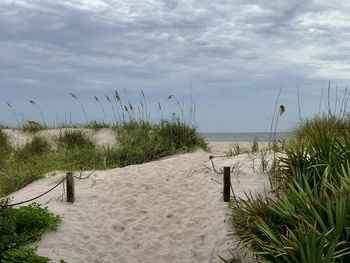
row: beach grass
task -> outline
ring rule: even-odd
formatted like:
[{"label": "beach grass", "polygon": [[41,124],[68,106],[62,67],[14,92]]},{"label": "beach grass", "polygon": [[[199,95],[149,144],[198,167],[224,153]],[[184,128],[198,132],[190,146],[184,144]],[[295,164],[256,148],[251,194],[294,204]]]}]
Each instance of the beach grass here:
[{"label": "beach grass", "polygon": [[[57,170],[83,170],[104,169],[100,159],[106,156],[107,168],[113,168],[142,163],[159,159],[165,156],[181,152],[189,152],[198,147],[206,148],[206,142],[197,132],[194,123],[194,105],[190,109],[190,116],[186,119],[183,105],[179,104],[180,114],[172,114],[170,118],[151,122],[145,94],[141,90],[142,98],[139,105],[132,105],[126,92],[123,100],[120,93],[115,90],[115,96],[107,97],[107,101],[111,104],[116,122],[112,123],[104,121],[88,121],[87,113],[83,103],[76,94],[70,95],[78,102],[87,123],[78,125],[65,125],[57,127],[60,131],[56,139],[49,142],[42,136],[37,135],[39,131],[51,128],[36,121],[26,121],[22,126],[23,131],[33,134],[32,139],[22,147],[12,148],[5,133],[0,128],[0,164],[0,196],[5,196],[19,189],[50,172]],[[107,147],[97,147],[95,143],[87,134],[85,129],[100,129],[107,128],[112,129],[116,136],[117,144]],[[105,117],[105,110],[100,99],[95,96],[95,101],[98,102]],[[40,112],[44,122],[44,115],[40,107]],[[135,108],[139,108],[139,114],[135,113]],[[37,103],[30,103],[38,107]],[[11,105],[10,110],[15,110]]]}]

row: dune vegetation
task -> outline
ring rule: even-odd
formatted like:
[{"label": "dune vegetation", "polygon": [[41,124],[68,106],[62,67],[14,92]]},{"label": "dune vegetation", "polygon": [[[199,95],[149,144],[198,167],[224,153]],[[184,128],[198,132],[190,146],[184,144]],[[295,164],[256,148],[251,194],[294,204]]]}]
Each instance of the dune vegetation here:
[{"label": "dune vegetation", "polygon": [[[0,196],[5,196],[21,188],[51,171],[60,170],[85,170],[102,169],[101,157],[106,157],[107,163],[107,168],[114,168],[134,164],[138,164],[158,159],[175,153],[191,151],[198,147],[206,148],[206,144],[203,138],[197,133],[194,120],[195,106],[190,106],[188,116],[185,117],[184,106],[172,94],[167,100],[174,100],[178,108],[179,113],[166,118],[162,111],[162,105],[158,105],[162,118],[157,121],[152,121],[147,105],[145,94],[141,91],[140,105],[132,105],[130,101],[123,102],[119,93],[116,90],[114,96],[106,96],[106,101],[112,110],[115,122],[110,123],[103,121],[91,121],[83,125],[64,124],[59,127],[50,127],[46,125],[44,114],[39,105],[33,101],[29,102],[38,108],[43,123],[32,121],[27,121],[21,125],[24,132],[30,132],[35,136],[22,147],[12,147],[4,131],[0,129]],[[106,147],[99,147],[81,128],[94,129],[109,128],[114,131],[118,144]],[[43,136],[38,135],[39,131],[45,130],[55,128],[60,130],[59,135],[53,141],[49,141]],[[71,93],[72,98],[78,103],[87,122],[88,118],[83,102],[75,94]],[[94,100],[100,105],[101,111],[105,116],[105,110],[102,101],[95,95]],[[8,103],[14,115],[17,116],[14,108]]]},{"label": "dune vegetation", "polygon": [[[19,189],[53,171],[60,170],[76,170],[74,171],[101,169],[105,168],[100,159],[105,156],[107,168],[113,168],[152,161],[175,153],[192,151],[198,147],[206,148],[206,141],[197,133],[194,121],[194,108],[191,106],[188,118],[185,118],[183,107],[174,96],[169,96],[168,100],[175,99],[178,104],[180,112],[179,114],[173,114],[168,119],[162,112],[162,106],[158,105],[162,118],[157,121],[151,120],[144,93],[142,93],[141,105],[134,106],[128,101],[124,103],[117,91],[114,95],[105,97],[112,110],[115,122],[111,123],[103,121],[89,121],[83,104],[75,94],[70,94],[79,104],[87,124],[81,125],[64,124],[59,127],[48,127],[45,121],[44,113],[35,101],[29,102],[38,108],[43,122],[27,121],[22,124],[18,122],[18,127],[3,127],[5,128],[20,129],[24,132],[33,134],[33,138],[20,147],[14,147],[4,130],[0,128],[0,197],[2,197],[0,204],[0,262],[49,262],[47,258],[38,256],[32,248],[24,246],[39,239],[41,235],[47,231],[56,229],[61,219],[35,204],[19,208],[9,207],[10,200],[6,196]],[[87,135],[83,128],[93,129],[108,128],[114,131],[118,144],[106,147],[100,147]],[[40,135],[39,132],[51,128],[60,129],[59,135],[53,140],[48,141],[46,137]],[[101,110],[105,115],[105,110],[101,101],[95,95],[95,101],[101,106]],[[10,103],[7,103],[13,114],[18,120],[15,110]],[[138,109],[137,114],[134,108]]]},{"label": "dune vegetation", "polygon": [[254,255],[258,262],[288,262],[292,263],[321,262],[327,263],[336,262],[350,262],[350,122],[350,116],[346,114],[327,114],[321,116],[317,116],[302,122],[295,130],[292,138],[282,155],[276,159],[276,168],[270,176],[275,190],[270,196],[255,196],[248,194],[246,199],[231,200],[230,207],[234,233],[240,238],[241,246],[251,251]]}]

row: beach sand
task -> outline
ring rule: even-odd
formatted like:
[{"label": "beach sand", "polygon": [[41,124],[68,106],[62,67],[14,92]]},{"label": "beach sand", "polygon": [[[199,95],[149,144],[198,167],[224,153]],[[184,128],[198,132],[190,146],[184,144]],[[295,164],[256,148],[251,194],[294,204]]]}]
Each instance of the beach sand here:
[{"label": "beach sand", "polygon": [[[233,143],[229,142],[210,142],[211,153],[200,149],[192,153],[180,154],[148,163],[101,171],[96,171],[86,180],[75,180],[76,201],[72,204],[66,203],[63,185],[35,201],[46,206],[51,211],[62,216],[62,222],[57,231],[49,232],[36,245],[38,254],[51,258],[55,263],[62,259],[70,263],[81,262],[163,262],[189,263],[194,262],[222,262],[217,255],[229,258],[229,247],[233,248],[237,241],[231,230],[227,206],[222,197],[222,176],[214,172],[208,157],[225,153]],[[259,157],[251,154],[241,154],[237,156],[213,159],[217,169],[227,166],[236,167],[231,179],[235,195],[244,198],[244,192],[264,193],[268,188],[268,179],[259,167]],[[44,178],[34,182],[13,194],[13,202],[21,201],[40,194],[56,184],[66,173],[57,171],[48,175]],[[85,171],[82,176],[88,175],[92,171]],[[242,262],[250,262],[248,257]],[[106,140],[107,132],[103,130]]]}]

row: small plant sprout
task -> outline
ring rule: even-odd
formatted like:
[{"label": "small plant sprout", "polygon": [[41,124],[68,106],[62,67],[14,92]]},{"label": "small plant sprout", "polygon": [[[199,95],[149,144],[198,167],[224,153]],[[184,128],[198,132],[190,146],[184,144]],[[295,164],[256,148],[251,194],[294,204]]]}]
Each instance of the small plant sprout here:
[{"label": "small plant sprout", "polygon": [[237,176],[237,180],[239,175],[242,171],[241,169],[242,165],[239,161],[238,161],[234,163],[231,169],[232,174],[236,175]]},{"label": "small plant sprout", "polygon": [[34,100],[30,100],[29,103],[34,106],[37,107],[41,115],[44,126],[46,126],[46,124],[45,120],[44,115],[40,107]]},{"label": "small plant sprout", "polygon": [[77,100],[81,107],[87,124],[88,123],[89,123],[85,109],[79,98],[73,93],[71,91],[70,95],[76,100]]},{"label": "small plant sprout", "polygon": [[252,142],[251,149],[252,152],[254,153],[259,151],[259,142],[257,138],[254,138]]},{"label": "small plant sprout", "polygon": [[268,171],[269,160],[268,159],[267,152],[265,151],[261,151],[260,156],[260,161],[261,171],[264,173]]}]

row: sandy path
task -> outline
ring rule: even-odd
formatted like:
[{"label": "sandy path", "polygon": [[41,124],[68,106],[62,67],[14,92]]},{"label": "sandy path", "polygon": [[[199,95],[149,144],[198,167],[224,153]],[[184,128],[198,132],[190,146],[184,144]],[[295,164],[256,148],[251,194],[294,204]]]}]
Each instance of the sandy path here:
[{"label": "sandy path", "polygon": [[[97,172],[88,179],[76,181],[76,202],[72,204],[61,203],[59,197],[62,193],[62,186],[56,189],[48,195],[36,201],[47,205],[52,211],[63,215],[63,220],[57,232],[48,233],[38,244],[38,254],[47,256],[56,262],[63,258],[70,263],[79,262],[178,262],[221,262],[217,255],[228,256],[228,242],[234,241],[234,237],[229,233],[230,227],[226,216],[227,206],[222,200],[222,178],[209,169],[210,165],[208,159],[209,153],[199,150],[194,153],[173,156],[159,161],[110,170]],[[261,192],[266,184],[266,177],[259,173],[252,173],[248,154],[215,160],[219,168],[224,165],[231,165],[238,162],[242,163],[240,173],[232,178],[235,195],[244,196],[244,191],[251,190]],[[63,174],[58,173],[53,177],[37,181],[15,193],[15,202],[40,193],[55,183]]]}]

